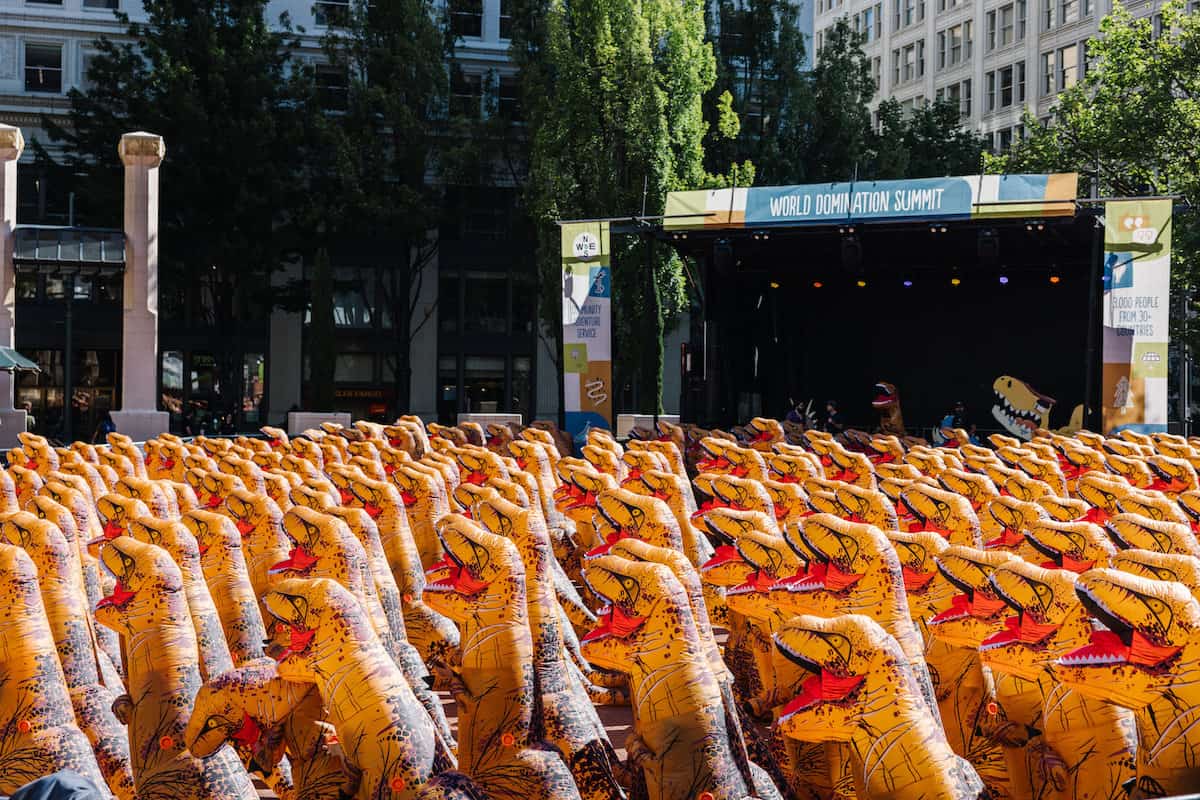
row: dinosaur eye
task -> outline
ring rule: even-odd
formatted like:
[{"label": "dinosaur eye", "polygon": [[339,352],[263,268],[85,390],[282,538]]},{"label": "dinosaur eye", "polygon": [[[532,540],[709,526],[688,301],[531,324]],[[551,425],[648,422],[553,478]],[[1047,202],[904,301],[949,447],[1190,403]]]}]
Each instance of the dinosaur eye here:
[{"label": "dinosaur eye", "polygon": [[209,717],[206,721],[205,725],[206,729],[211,730],[218,728],[220,724],[217,719],[213,717]]}]

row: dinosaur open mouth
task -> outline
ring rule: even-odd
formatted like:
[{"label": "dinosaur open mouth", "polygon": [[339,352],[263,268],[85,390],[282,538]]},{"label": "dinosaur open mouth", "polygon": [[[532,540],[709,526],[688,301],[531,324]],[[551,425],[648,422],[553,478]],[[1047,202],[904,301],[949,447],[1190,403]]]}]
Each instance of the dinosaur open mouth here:
[{"label": "dinosaur open mouth", "polygon": [[984,549],[1013,548],[1018,547],[1025,542],[1026,538],[1025,534],[1013,528],[1005,527],[1000,535],[984,543]]},{"label": "dinosaur open mouth", "polygon": [[760,569],[752,572],[744,582],[726,590],[727,596],[766,593],[776,584],[777,578]]},{"label": "dinosaur open mouth", "polygon": [[97,605],[97,611],[101,608],[110,607],[120,610],[126,607],[136,594],[136,590],[127,590],[119,580],[115,586],[113,592],[99,601]]},{"label": "dinosaur open mouth", "polygon": [[955,595],[949,608],[928,619],[928,625],[936,625],[968,618],[987,620],[995,618],[1007,605],[1001,600],[991,598],[979,591],[972,591]]},{"label": "dinosaur open mouth", "polygon": [[[1148,670],[1159,670],[1167,668],[1183,647],[1158,643],[1110,608],[1088,588],[1080,586],[1075,589],[1085,607],[1107,630],[1093,630],[1089,644],[1066,653],[1058,661],[1059,665],[1071,667],[1102,667],[1114,664],[1127,664]],[[1131,598],[1138,599],[1133,593],[1129,593]]]},{"label": "dinosaur open mouth", "polygon": [[719,566],[732,563],[743,563],[744,559],[734,546],[730,544],[722,544],[715,548],[713,556],[699,567],[700,572],[707,572]]},{"label": "dinosaur open mouth", "polygon": [[926,572],[915,570],[904,564],[902,571],[904,585],[907,593],[920,593],[926,590],[935,577],[937,573],[932,571]]},{"label": "dinosaur open mouth", "polygon": [[586,559],[591,559],[608,554],[615,543],[621,540],[639,538],[628,532],[623,528],[618,528],[617,530],[606,535],[604,543],[586,552],[583,557]]},{"label": "dinosaur open mouth", "polygon": [[1009,645],[1021,645],[1034,650],[1044,650],[1059,627],[1058,625],[1038,623],[1022,611],[1020,614],[1007,617],[1004,621],[1005,629],[990,636],[983,640],[979,647],[981,651],[990,650]]},{"label": "dinosaur open mouth", "polygon": [[1032,438],[1033,433],[1041,424],[1044,414],[1049,413],[1050,405],[1043,405],[1044,400],[1039,399],[1032,410],[1014,408],[1001,392],[994,391],[996,402],[992,409],[992,415],[1008,431],[1019,438],[1026,440]]},{"label": "dinosaur open mouth", "polygon": [[486,590],[490,584],[473,576],[467,568],[456,560],[448,550],[444,559],[430,567],[426,574],[445,571],[445,577],[427,583],[424,591],[443,592],[454,592],[467,597],[472,597]]},{"label": "dinosaur open mouth", "polygon": [[354,493],[349,489],[338,487],[338,491],[341,505],[346,506],[351,504],[355,499]]},{"label": "dinosaur open mouth", "polygon": [[316,633],[316,629],[309,629],[294,625],[289,625],[289,639],[288,643],[281,652],[277,655],[276,660],[281,661],[291,655],[304,653],[312,643]]},{"label": "dinosaur open mouth", "polygon": [[248,714],[243,711],[243,720],[237,729],[233,731],[230,737],[233,741],[244,747],[252,746],[258,742],[262,735],[261,726]]},{"label": "dinosaur open mouth", "polygon": [[244,519],[238,519],[235,524],[238,531],[241,536],[245,536],[251,533],[255,528],[254,524],[248,520]]},{"label": "dinosaur open mouth", "polygon": [[268,569],[268,574],[274,575],[289,571],[301,573],[307,573],[319,560],[300,545],[296,545],[290,550],[288,558],[274,565]]},{"label": "dinosaur open mouth", "polygon": [[580,640],[581,644],[609,637],[613,637],[622,640],[627,639],[639,630],[648,618],[629,614],[617,604],[611,603],[597,615],[597,626],[583,636]]},{"label": "dinosaur open mouth", "polygon": [[844,570],[833,561],[813,561],[803,575],[799,575],[777,582],[776,586],[794,592],[828,591],[836,594],[850,591],[865,575],[851,573]]},{"label": "dinosaur open mouth", "polygon": [[779,715],[779,722],[783,721],[797,713],[808,710],[820,705],[847,703],[853,701],[866,676],[854,675],[843,677],[823,669],[818,673],[805,680],[801,687],[801,693],[783,707]]},{"label": "dinosaur open mouth", "polygon": [[895,392],[888,387],[882,384],[875,384],[874,389],[875,395],[871,405],[875,408],[887,407],[895,401]]},{"label": "dinosaur open mouth", "polygon": [[722,471],[730,469],[733,465],[728,459],[723,456],[716,456],[696,462],[696,467],[699,472]]},{"label": "dinosaur open mouth", "polygon": [[125,534],[124,527],[122,524],[114,519],[109,519],[104,525],[102,531],[102,535],[93,539],[88,542],[88,546],[95,546],[119,537]]}]

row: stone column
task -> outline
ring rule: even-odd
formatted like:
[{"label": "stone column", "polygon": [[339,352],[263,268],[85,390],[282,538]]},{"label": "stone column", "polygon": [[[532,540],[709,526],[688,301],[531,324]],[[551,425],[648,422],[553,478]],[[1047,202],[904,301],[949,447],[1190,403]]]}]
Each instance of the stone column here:
[{"label": "stone column", "polygon": [[143,441],[169,429],[169,413],[157,410],[158,394],[157,372],[159,359],[157,333],[158,265],[158,190],[159,168],[165,155],[165,143],[161,136],[144,132],[135,132],[122,135],[118,150],[125,167],[124,198],[124,229],[126,240],[122,350],[122,385],[121,410],[111,413],[117,430],[137,441]]},{"label": "stone column", "polygon": [[[20,128],[0,124],[0,346],[13,347],[15,316],[14,232],[16,227],[17,199],[17,162],[23,151],[24,141]],[[0,371],[0,447],[10,448],[18,445],[17,434],[25,430],[26,414],[24,410],[14,410],[14,373]]]}]

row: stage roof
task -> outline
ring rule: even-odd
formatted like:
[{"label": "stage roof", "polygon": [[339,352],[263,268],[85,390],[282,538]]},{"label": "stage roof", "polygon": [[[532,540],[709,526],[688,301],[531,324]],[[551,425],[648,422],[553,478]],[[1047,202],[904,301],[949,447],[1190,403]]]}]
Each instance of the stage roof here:
[{"label": "stage roof", "polygon": [[1072,216],[1076,210],[1077,173],[1041,175],[981,175],[890,181],[866,181],[788,186],[737,188],[675,192],[668,194],[662,226],[664,231],[752,229],[881,223]]}]

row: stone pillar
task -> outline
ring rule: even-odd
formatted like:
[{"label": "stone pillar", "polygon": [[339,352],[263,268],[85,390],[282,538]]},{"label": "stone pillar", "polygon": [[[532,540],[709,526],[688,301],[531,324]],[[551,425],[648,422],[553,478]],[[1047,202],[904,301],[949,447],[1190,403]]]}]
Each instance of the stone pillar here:
[{"label": "stone pillar", "polygon": [[159,360],[157,328],[158,270],[158,189],[159,167],[165,155],[165,143],[161,136],[144,132],[135,132],[122,135],[118,150],[125,167],[124,198],[124,229],[126,240],[122,350],[122,385],[121,410],[111,413],[117,430],[137,441],[143,441],[169,429],[169,413],[157,410],[158,395],[157,372]]},{"label": "stone pillar", "polygon": [[[15,317],[14,233],[16,225],[17,201],[17,162],[23,151],[24,141],[20,128],[0,124],[0,346],[13,347]],[[24,410],[14,410],[14,373],[0,371],[0,447],[10,448],[18,445],[17,434],[25,430],[26,414]]]},{"label": "stone pillar", "polygon": [[[299,408],[301,403],[303,366],[302,354],[303,314],[276,307],[271,313],[269,324],[269,343],[267,392],[269,400],[268,418],[260,422],[265,425],[277,426],[293,408]],[[291,282],[301,280],[303,276],[302,262],[297,259],[285,263],[282,269],[272,273],[272,285],[281,290]]]}]

